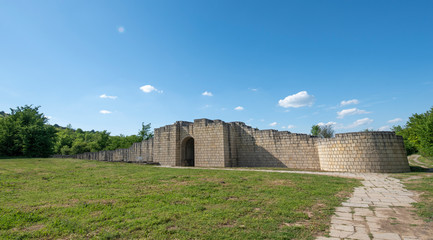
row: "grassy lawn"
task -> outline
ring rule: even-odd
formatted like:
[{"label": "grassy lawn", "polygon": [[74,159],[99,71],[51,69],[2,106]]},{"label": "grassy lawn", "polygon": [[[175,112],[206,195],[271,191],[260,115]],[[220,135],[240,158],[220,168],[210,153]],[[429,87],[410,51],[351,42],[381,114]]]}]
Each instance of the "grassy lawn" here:
[{"label": "grassy lawn", "polygon": [[429,222],[433,221],[433,172],[426,172],[429,170],[425,167],[433,168],[433,158],[425,157],[421,156],[418,158],[418,162],[421,162],[423,166],[421,166],[414,161],[410,161],[411,168],[413,172],[405,174],[398,175],[404,182],[407,188],[407,189],[416,191],[421,193],[420,200],[422,200],[418,202],[413,205],[417,208],[417,213],[427,221]]},{"label": "grassy lawn", "polygon": [[333,177],[282,173],[248,172],[195,169],[175,169],[133,164],[90,161],[70,159],[0,159],[0,239],[48,238],[52,239],[63,238],[127,239],[134,238],[163,239],[314,239],[315,235],[322,234],[327,230],[334,207],[338,206],[351,192],[354,187],[360,185],[358,180]]}]

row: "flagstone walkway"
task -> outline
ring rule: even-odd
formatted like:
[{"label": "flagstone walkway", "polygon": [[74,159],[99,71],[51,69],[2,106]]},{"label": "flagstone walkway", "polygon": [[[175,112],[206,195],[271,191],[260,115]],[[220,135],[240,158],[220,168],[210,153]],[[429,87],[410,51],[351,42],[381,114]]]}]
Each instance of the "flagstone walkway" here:
[{"label": "flagstone walkway", "polygon": [[383,240],[404,240],[427,239],[433,239],[433,232],[428,233],[430,229],[422,229],[424,222],[415,215],[411,203],[415,202],[413,193],[405,189],[398,179],[392,178],[385,174],[360,174],[364,177],[363,186],[356,188],[351,198],[344,202],[341,207],[336,208],[336,212],[331,221],[331,227],[329,237],[318,237],[317,240],[357,239],[366,240],[374,239]]}]

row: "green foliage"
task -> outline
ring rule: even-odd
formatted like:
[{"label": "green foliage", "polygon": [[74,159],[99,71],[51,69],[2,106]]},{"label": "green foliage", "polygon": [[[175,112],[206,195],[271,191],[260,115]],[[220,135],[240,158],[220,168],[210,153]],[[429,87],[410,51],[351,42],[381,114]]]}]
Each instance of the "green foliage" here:
[{"label": "green foliage", "polygon": [[39,113],[39,107],[34,107],[26,105],[23,107],[18,107],[15,109],[11,109],[11,114],[0,111],[0,156],[48,157],[53,154],[69,155],[87,152],[95,152],[103,150],[114,150],[120,148],[129,148],[133,143],[148,139],[154,136],[151,130],[151,124],[143,124],[137,135],[125,136],[126,135],[115,136],[110,136],[110,132],[105,131],[84,131],[79,128],[75,130],[72,126],[62,127],[56,124],[52,126],[48,124],[48,119],[41,113]]},{"label": "green foliage", "polygon": [[153,133],[149,130],[151,130],[151,125],[150,123],[145,125],[146,124],[142,123],[142,128],[143,129],[139,130],[138,136],[139,136],[141,140],[147,140],[153,137]]},{"label": "green foliage", "polygon": [[27,105],[23,107],[18,107],[15,109],[11,109],[11,114],[0,118],[0,155],[11,156],[43,157],[46,157],[52,154],[54,141],[56,130],[51,126],[47,125],[47,118],[41,113],[39,113],[39,107],[34,107]]},{"label": "green foliage", "polygon": [[251,239],[313,239],[328,229],[334,210],[351,192],[353,188],[360,185],[359,180],[326,176],[283,173],[276,173],[195,169],[179,169],[161,168],[134,164],[49,158],[50,159],[0,159],[0,177],[0,239]]},{"label": "green foliage", "polygon": [[399,135],[403,137],[405,147],[407,155],[410,155],[418,152],[418,150],[416,146],[413,142],[409,140],[409,130],[400,126],[394,126],[390,129],[396,133],[396,135]]},{"label": "green foliage", "polygon": [[332,125],[323,125],[321,126],[317,125],[313,125],[311,130],[311,134],[314,136],[317,136],[323,138],[330,138],[334,136],[334,131],[332,127]]},{"label": "green foliage", "polygon": [[320,132],[320,126],[318,125],[313,125],[311,131],[311,135],[314,136],[319,136]]},{"label": "green foliage", "polygon": [[153,137],[153,133],[150,131],[151,127],[150,124],[142,124],[142,128],[137,135],[126,136],[122,134],[118,136],[110,136],[110,132],[105,130],[103,131],[84,131],[79,128],[75,130],[69,124],[65,129],[57,125],[57,136],[55,146],[54,145],[55,154],[70,155],[88,152],[95,152],[105,150],[113,150],[121,148],[129,148],[133,143],[142,141]]},{"label": "green foliage", "polygon": [[421,114],[413,114],[409,119],[409,120],[404,127],[398,126],[394,126],[393,129],[397,134],[402,136],[404,140],[408,154],[418,151],[425,156],[433,156],[433,107],[428,111]]}]

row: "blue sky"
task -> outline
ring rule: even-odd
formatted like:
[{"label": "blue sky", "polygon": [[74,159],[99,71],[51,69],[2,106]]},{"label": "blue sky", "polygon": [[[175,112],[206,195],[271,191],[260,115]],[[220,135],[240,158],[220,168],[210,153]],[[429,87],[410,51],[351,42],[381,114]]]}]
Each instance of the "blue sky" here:
[{"label": "blue sky", "polygon": [[0,110],[5,111],[26,104],[41,105],[41,111],[50,117],[50,123],[88,130],[107,130],[114,134],[136,134],[143,121],[157,128],[179,120],[190,121],[199,118],[220,119],[224,121],[241,121],[261,129],[275,129],[308,134],[313,124],[332,124],[337,132],[352,132],[368,128],[386,130],[393,125],[404,124],[412,114],[425,112],[433,106],[433,1],[212,1],[34,1],[0,0]]}]

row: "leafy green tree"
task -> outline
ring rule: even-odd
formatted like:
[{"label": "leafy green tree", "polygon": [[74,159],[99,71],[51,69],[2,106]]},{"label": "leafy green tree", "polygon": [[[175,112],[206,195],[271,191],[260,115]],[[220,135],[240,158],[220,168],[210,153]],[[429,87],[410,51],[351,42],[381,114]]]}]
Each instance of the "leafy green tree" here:
[{"label": "leafy green tree", "polygon": [[0,155],[13,156],[42,157],[47,157],[53,153],[53,149],[56,131],[53,127],[47,124],[48,119],[41,113],[39,113],[39,107],[32,107],[32,105],[26,105],[15,109],[11,109],[11,114],[0,119]]},{"label": "leafy green tree", "polygon": [[418,150],[414,142],[411,142],[409,139],[409,132],[407,128],[404,128],[400,126],[394,126],[390,129],[393,131],[398,135],[402,136],[403,138],[404,143],[407,155],[410,155],[418,152]]},{"label": "leafy green tree", "polygon": [[315,136],[319,136],[320,134],[320,126],[318,125],[313,125],[311,131],[311,135]]},{"label": "leafy green tree", "polygon": [[323,125],[321,126],[317,125],[313,125],[311,130],[311,134],[314,136],[317,136],[323,138],[330,138],[334,136],[334,131],[332,127],[332,125]]},{"label": "leafy green tree", "polygon": [[410,117],[408,123],[407,121],[406,127],[408,130],[408,137],[409,141],[413,143],[422,154],[426,156],[433,156],[433,107],[428,111],[421,114],[414,114]]},{"label": "leafy green tree", "polygon": [[407,153],[410,154],[418,152],[425,156],[433,156],[433,107],[425,113],[419,114],[413,114],[409,119],[404,127],[398,126],[394,126],[393,129],[397,134],[403,137]]},{"label": "leafy green tree", "polygon": [[141,141],[146,140],[147,140],[153,137],[153,134],[150,129],[151,129],[151,125],[150,123],[145,125],[146,124],[142,123],[142,127],[141,130],[139,130],[138,136],[140,137]]},{"label": "leafy green tree", "polygon": [[16,123],[14,119],[10,117],[6,117],[4,118],[0,118],[0,155],[7,156],[18,156],[22,155],[22,149],[19,143],[19,136],[18,138],[19,127]]}]

